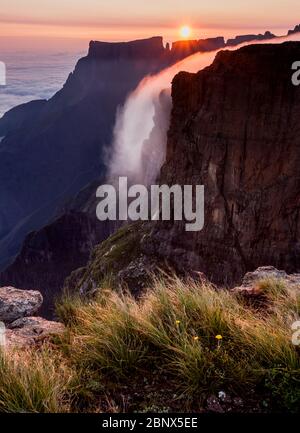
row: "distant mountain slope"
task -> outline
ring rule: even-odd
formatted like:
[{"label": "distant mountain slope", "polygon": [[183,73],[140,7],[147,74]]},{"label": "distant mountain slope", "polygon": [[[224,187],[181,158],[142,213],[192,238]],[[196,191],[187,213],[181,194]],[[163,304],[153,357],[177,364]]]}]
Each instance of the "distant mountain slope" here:
[{"label": "distant mountain slope", "polygon": [[26,127],[26,124],[32,122],[39,113],[42,108],[47,102],[46,100],[34,100],[34,101],[16,106],[4,114],[4,115],[0,120],[0,137],[6,137],[10,132],[14,133],[13,132],[23,127]]},{"label": "distant mountain slope", "polygon": [[170,61],[161,37],[146,40],[115,44],[92,42],[87,56],[79,61],[63,88],[47,102],[37,101],[13,109],[0,120],[0,135],[5,136],[0,145],[0,267],[5,265],[11,257],[15,255],[27,233],[40,227],[51,219],[67,198],[71,198],[84,186],[105,173],[105,146],[110,144],[117,106],[123,103],[128,93],[134,89],[142,78],[165,67]]}]

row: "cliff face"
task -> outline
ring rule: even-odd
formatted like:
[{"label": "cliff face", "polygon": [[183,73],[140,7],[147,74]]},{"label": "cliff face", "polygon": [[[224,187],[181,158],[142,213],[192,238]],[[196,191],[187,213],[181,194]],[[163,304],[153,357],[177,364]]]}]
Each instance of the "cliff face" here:
[{"label": "cliff face", "polygon": [[38,289],[43,293],[44,302],[41,310],[44,317],[52,318],[54,311],[54,300],[60,295],[64,280],[73,270],[86,265],[92,250],[96,245],[105,239],[115,230],[114,223],[106,222],[100,222],[96,217],[96,205],[95,198],[96,190],[103,180],[99,178],[84,188],[72,199],[65,204],[55,218],[46,225],[38,230],[32,232],[25,237],[21,250],[11,265],[0,273],[0,279],[1,285],[11,285],[27,289]]},{"label": "cliff face", "polygon": [[[145,268],[166,262],[181,272],[204,271],[215,283],[230,284],[238,281],[245,272],[260,266],[272,265],[290,272],[299,271],[299,229],[300,180],[298,172],[300,153],[299,131],[300,89],[291,84],[291,65],[300,55],[300,44],[291,42],[280,45],[261,45],[245,47],[237,51],[219,53],[211,66],[196,74],[180,73],[174,78],[172,90],[173,107],[167,147],[167,158],[161,172],[160,183],[177,184],[203,184],[205,188],[205,226],[202,232],[186,233],[183,223],[146,223],[138,227],[134,241],[135,247],[123,268],[118,268],[118,275],[132,276],[137,268],[138,278],[145,273]],[[90,203],[91,192],[86,198],[79,196],[67,228],[61,218],[28,237],[21,254],[7,271],[0,275],[0,282],[26,288],[38,288],[47,292],[59,290],[63,279],[72,270],[85,264],[90,249],[110,232],[110,227],[103,229],[93,222],[95,202]],[[80,61],[74,74],[70,77],[63,91],[56,95],[47,107],[48,113],[56,107],[67,107],[69,103],[84,111],[93,97],[93,88],[99,93],[104,86],[97,79],[97,68],[105,69],[102,62],[94,58]],[[84,271],[80,287],[87,287],[93,269],[93,286],[98,283],[115,259],[110,249],[105,250],[96,248],[90,263]],[[39,242],[53,230],[57,233],[53,242]],[[94,80],[94,86],[84,80],[85,72],[88,68]],[[88,245],[83,254],[73,255],[73,251],[79,251],[81,244]],[[109,266],[100,266],[103,253]],[[66,235],[65,250],[61,255],[62,241]],[[73,243],[68,243],[68,233],[73,233]],[[89,94],[88,98],[80,98],[80,92]],[[126,244],[126,231],[121,237]],[[116,62],[115,68],[116,74],[120,64]],[[40,254],[44,257],[41,265]],[[82,152],[86,155],[86,147]]]},{"label": "cliff face", "polygon": [[[300,154],[300,87],[293,86],[291,80],[291,65],[300,55],[300,43],[291,42],[278,45],[253,45],[234,51],[224,51],[219,53],[212,65],[196,74],[181,72],[173,79],[172,90],[173,105],[168,136],[166,161],[162,168],[159,184],[205,185],[205,222],[203,231],[185,232],[185,222],[147,222],[119,232],[95,249],[87,266],[79,272],[73,273],[66,283],[67,287],[83,291],[97,287],[106,272],[113,273],[118,284],[123,278],[134,292],[140,287],[147,270],[166,264],[181,273],[204,272],[214,283],[232,285],[240,281],[245,272],[259,267],[272,265],[291,273],[300,271],[300,178],[299,174]],[[126,251],[126,263],[117,261],[118,269],[114,271],[115,251],[120,252],[125,244],[129,246],[134,232],[134,247]]]},{"label": "cliff face", "polygon": [[233,52],[220,52],[211,66],[196,74],[180,73],[174,78],[172,90],[173,106],[167,146],[167,160],[162,169],[160,182],[170,184],[203,184],[205,188],[205,225],[203,231],[191,233],[185,232],[183,223],[158,223],[150,243],[155,254],[172,262],[177,268],[203,271],[216,282],[229,283],[237,280],[247,271],[263,265],[273,265],[291,272],[300,270],[300,228],[299,224],[300,186],[299,166],[300,160],[300,88],[291,84],[291,65],[300,55],[300,44],[291,42],[278,45],[265,45],[249,46]]}]

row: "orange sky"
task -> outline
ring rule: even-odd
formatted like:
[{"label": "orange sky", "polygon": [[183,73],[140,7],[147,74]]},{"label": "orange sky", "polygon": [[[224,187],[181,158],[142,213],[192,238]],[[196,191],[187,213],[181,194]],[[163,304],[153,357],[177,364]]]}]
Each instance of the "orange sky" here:
[{"label": "orange sky", "polygon": [[47,46],[55,48],[83,49],[87,47],[88,41],[92,39],[111,41],[136,39],[156,35],[164,36],[166,41],[172,41],[180,38],[178,30],[182,24],[189,24],[193,29],[192,38],[197,38],[223,35],[228,38],[237,34],[270,30],[278,34],[284,33],[295,25],[298,16],[300,22],[300,0],[253,0],[248,4],[243,0],[215,0],[204,3],[199,0],[152,0],[148,2],[137,0],[11,0],[0,0],[6,4],[1,5],[0,20],[0,50],[7,49],[15,49],[38,48]]}]

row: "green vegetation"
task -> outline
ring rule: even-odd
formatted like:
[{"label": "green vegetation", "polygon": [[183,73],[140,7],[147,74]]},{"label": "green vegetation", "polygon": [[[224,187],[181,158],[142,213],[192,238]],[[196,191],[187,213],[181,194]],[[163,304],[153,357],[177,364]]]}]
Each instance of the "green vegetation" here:
[{"label": "green vegetation", "polygon": [[163,277],[155,280],[153,287],[139,300],[134,299],[129,293],[121,294],[111,290],[106,286],[99,290],[94,299],[65,296],[58,305],[57,313],[67,327],[66,336],[51,349],[51,354],[45,349],[37,353],[21,354],[17,362],[3,359],[1,364],[0,403],[1,410],[12,411],[40,411],[81,410],[100,411],[145,410],[154,406],[157,410],[198,410],[205,405],[206,398],[223,390],[229,395],[241,397],[245,401],[251,397],[262,410],[299,411],[300,358],[298,348],[291,343],[291,325],[298,317],[299,295],[276,281],[263,281],[258,284],[269,300],[269,306],[264,311],[246,306],[240,297],[224,290],[216,290],[208,284]]},{"label": "green vegetation", "polygon": [[144,223],[139,221],[134,223],[124,225],[114,234],[94,248],[91,258],[87,266],[78,270],[74,271],[66,281],[65,286],[65,290],[72,289],[75,285],[77,292],[83,287],[85,293],[92,292],[94,288],[102,285],[103,279],[107,280],[108,276],[111,284],[114,288],[118,286],[117,276],[119,271],[123,270],[133,260],[139,256],[141,247],[140,243],[144,236],[148,235],[149,227]]},{"label": "green vegetation", "polygon": [[17,413],[22,412],[37,412],[41,413],[50,412],[65,412],[70,410],[71,394],[75,388],[76,378],[75,370],[71,370],[61,355],[58,351],[53,351],[49,346],[45,346],[38,350],[28,350],[18,353],[0,354],[0,411]]}]

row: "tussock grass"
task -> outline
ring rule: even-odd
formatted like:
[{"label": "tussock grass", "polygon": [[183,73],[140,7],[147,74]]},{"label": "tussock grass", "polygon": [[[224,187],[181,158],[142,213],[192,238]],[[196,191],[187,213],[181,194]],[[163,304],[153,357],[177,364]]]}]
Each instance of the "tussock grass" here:
[{"label": "tussock grass", "polygon": [[147,349],[136,330],[136,321],[133,312],[137,304],[130,295],[119,295],[113,292],[105,293],[95,301],[88,304],[83,305],[81,309],[77,310],[77,324],[72,330],[74,334],[73,346],[71,350],[73,357],[77,364],[90,369],[98,369],[107,374],[112,374],[118,377],[126,376],[129,373],[136,370],[139,366]]},{"label": "tussock grass", "polygon": [[[126,384],[130,388],[134,380],[155,374],[161,375],[178,396],[187,400],[201,402],[208,396],[221,390],[228,391],[234,395],[243,396],[252,390],[263,398],[267,395],[273,402],[275,408],[297,411],[300,405],[300,358],[298,348],[292,344],[291,324],[299,317],[299,295],[277,281],[260,281],[260,286],[268,300],[267,310],[249,308],[240,297],[225,290],[218,290],[206,283],[164,277],[155,279],[153,286],[138,301],[128,293],[118,293],[105,287],[92,299],[83,299],[77,296],[65,296],[57,306],[57,313],[68,329],[66,336],[60,343],[54,354],[46,351],[22,353],[17,361],[1,359],[0,370],[0,410],[13,411],[49,411],[53,412],[69,410],[71,400],[75,401],[80,393],[80,401],[93,399],[95,405],[100,394],[105,395],[108,386],[111,393],[120,384]],[[75,379],[80,383],[76,389],[70,385]]]},{"label": "tussock grass", "polygon": [[251,387],[262,386],[272,373],[284,370],[290,372],[293,378],[300,367],[299,353],[291,341],[291,324],[296,315],[294,295],[276,281],[265,281],[260,283],[273,306],[268,314],[247,308],[239,298],[224,290],[217,291],[211,285],[189,281],[183,282],[178,278],[156,279],[153,287],[138,302],[128,294],[121,295],[111,291],[102,291],[99,298],[88,303],[76,304],[76,322],[71,328],[73,339],[69,354],[76,364],[105,375],[109,374],[116,380],[122,380],[131,374],[145,371],[151,367],[159,370],[170,378],[172,385],[184,395],[191,398],[204,398],[208,395],[221,389],[226,389],[240,394]]},{"label": "tussock grass", "polygon": [[70,408],[71,389],[74,384],[75,373],[70,368],[62,357],[58,353],[54,353],[49,347],[45,346],[37,350],[29,350],[18,352],[0,353],[0,411],[17,413],[24,412],[38,413],[51,412],[55,413],[60,412],[68,412]]}]

